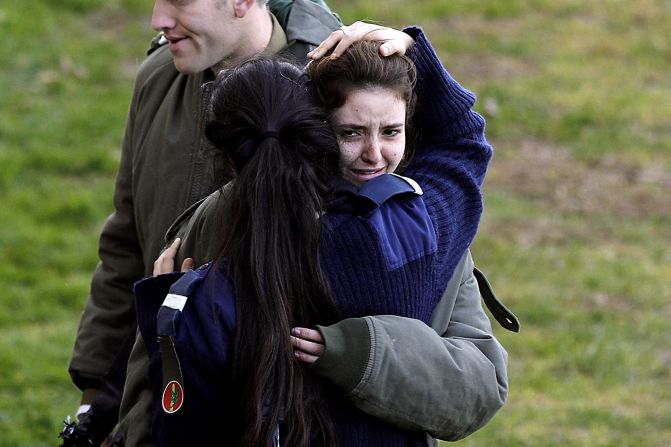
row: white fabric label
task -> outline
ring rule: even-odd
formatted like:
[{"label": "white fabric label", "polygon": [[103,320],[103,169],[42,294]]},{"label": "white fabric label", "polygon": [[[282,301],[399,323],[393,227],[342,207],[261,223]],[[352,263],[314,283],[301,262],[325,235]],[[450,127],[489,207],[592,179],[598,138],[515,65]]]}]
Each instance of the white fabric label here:
[{"label": "white fabric label", "polygon": [[177,310],[182,311],[187,301],[188,297],[180,295],[174,294],[168,294],[165,299],[162,305]]}]

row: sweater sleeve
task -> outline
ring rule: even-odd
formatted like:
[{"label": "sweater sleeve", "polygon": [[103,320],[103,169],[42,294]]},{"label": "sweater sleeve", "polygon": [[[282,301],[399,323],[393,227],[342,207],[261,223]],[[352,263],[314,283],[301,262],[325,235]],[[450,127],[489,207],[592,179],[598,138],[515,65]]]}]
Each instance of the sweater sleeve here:
[{"label": "sweater sleeve", "polygon": [[469,252],[462,257],[456,273],[451,279],[440,303],[434,312],[431,327],[418,320],[396,316],[386,315],[348,319],[320,330],[325,340],[326,352],[311,369],[334,382],[358,408],[378,418],[403,429],[428,432],[432,437],[453,441],[464,438],[487,423],[506,401],[508,387],[507,368],[507,353],[494,336],[488,319],[481,305],[479,290],[473,275],[473,263]]},{"label": "sweater sleeve", "polygon": [[427,208],[436,229],[439,243],[439,254],[442,263],[441,270],[447,278],[451,277],[459,260],[471,244],[477,231],[483,210],[481,187],[493,151],[485,137],[485,120],[473,110],[475,96],[459,84],[444,67],[425,35],[419,28],[409,28],[405,31],[414,38],[416,42],[411,54],[417,68],[417,108],[414,120],[419,134],[415,154],[403,174],[414,179],[422,187]]},{"label": "sweater sleeve", "polygon": [[415,153],[405,173],[410,177],[432,175],[437,176],[449,173],[436,169],[435,162],[439,160],[441,165],[469,178],[473,185],[479,188],[482,184],[493,150],[485,136],[485,119],[473,110],[476,100],[475,95],[461,86],[444,67],[424,33],[418,28],[409,28],[405,30],[416,42],[410,55],[417,69],[417,82],[416,86],[417,104],[413,122],[418,136],[415,142]]},{"label": "sweater sleeve", "polygon": [[[478,158],[490,159],[492,150],[485,137],[485,119],[472,109],[476,101],[476,96],[456,81],[443,65],[427,37],[419,27],[409,27],[403,30],[415,40],[415,44],[409,55],[415,64],[417,71],[417,82],[415,90],[417,102],[413,123],[418,128],[419,138],[417,142],[418,155],[439,143],[461,145],[467,142],[474,143],[479,147],[471,151],[479,153]],[[477,170],[481,183],[484,170]]]}]

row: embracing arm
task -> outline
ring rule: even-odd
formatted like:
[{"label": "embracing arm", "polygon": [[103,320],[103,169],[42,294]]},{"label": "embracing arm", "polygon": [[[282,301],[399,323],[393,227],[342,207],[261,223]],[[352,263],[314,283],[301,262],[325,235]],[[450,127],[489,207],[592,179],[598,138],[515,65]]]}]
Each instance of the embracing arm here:
[{"label": "embracing arm", "polygon": [[485,120],[473,110],[475,96],[459,84],[445,68],[422,30],[416,27],[410,27],[402,31],[363,22],[357,22],[341,30],[335,31],[308,55],[312,59],[335,58],[347,51],[348,47],[357,41],[366,40],[380,42],[380,55],[407,54],[414,61],[417,71],[416,93],[417,97],[416,111],[413,122],[420,136],[415,143],[415,154],[402,174],[411,178],[421,185],[426,203],[440,241],[440,256],[445,262],[443,270],[447,276],[451,276],[460,257],[471,244],[476,233],[483,210],[481,188],[493,150],[485,138]]},{"label": "embracing arm", "polygon": [[425,431],[434,437],[447,440],[461,439],[484,425],[502,407],[507,395],[507,353],[493,335],[490,323],[482,308],[477,284],[473,276],[473,262],[468,252],[462,259],[439,305],[434,312],[431,328],[418,320],[394,316],[371,316],[344,320],[331,326],[318,328],[324,337],[326,348],[321,358],[311,367],[315,372],[333,381],[358,408],[380,419],[405,429]]}]

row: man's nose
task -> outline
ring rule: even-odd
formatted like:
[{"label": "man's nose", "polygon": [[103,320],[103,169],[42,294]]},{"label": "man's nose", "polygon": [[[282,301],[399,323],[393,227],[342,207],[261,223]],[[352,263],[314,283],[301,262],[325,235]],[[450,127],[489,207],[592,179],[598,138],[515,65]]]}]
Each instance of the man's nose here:
[{"label": "man's nose", "polygon": [[173,12],[174,8],[165,0],[155,0],[154,5],[151,22],[152,28],[157,31],[175,28],[175,21]]}]

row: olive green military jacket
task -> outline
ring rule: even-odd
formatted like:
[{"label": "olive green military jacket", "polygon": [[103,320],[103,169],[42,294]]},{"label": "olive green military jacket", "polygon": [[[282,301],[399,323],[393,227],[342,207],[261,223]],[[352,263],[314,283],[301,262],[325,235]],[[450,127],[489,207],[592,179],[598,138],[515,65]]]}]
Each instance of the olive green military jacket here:
[{"label": "olive green military jacket", "polygon": [[[208,149],[203,131],[208,89],[204,86],[213,77],[209,70],[195,75],[184,75],[175,70],[168,47],[161,47],[152,53],[139,69],[129,110],[120,163],[115,185],[114,200],[115,211],[106,221],[100,236],[99,247],[100,262],[93,276],[90,292],[80,322],[69,370],[75,384],[81,388],[96,387],[110,365],[118,348],[129,333],[135,330],[135,317],[132,287],[134,282],[152,272],[153,262],[160,253],[166,229],[185,209],[220,186],[213,183],[211,168],[203,154]],[[291,13],[287,12],[289,0],[274,0],[285,18],[286,45],[283,52],[300,59],[341,24],[328,10],[307,0],[296,0]]]}]

